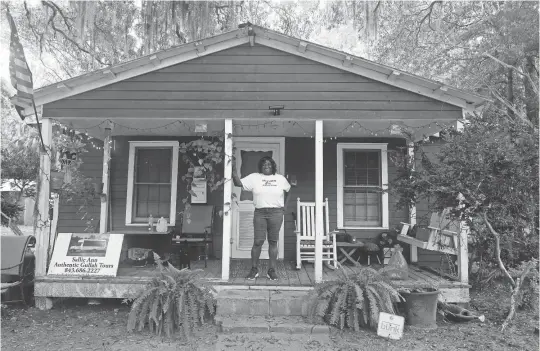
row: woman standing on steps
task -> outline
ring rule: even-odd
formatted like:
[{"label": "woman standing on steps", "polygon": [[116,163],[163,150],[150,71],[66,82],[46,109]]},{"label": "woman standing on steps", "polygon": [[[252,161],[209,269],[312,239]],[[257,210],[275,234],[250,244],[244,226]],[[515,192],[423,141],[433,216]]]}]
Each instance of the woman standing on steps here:
[{"label": "woman standing on steps", "polygon": [[291,186],[287,180],[283,175],[277,173],[277,167],[275,161],[270,157],[267,156],[260,159],[258,163],[258,173],[252,173],[241,179],[237,175],[236,163],[233,158],[232,171],[232,177],[234,185],[242,188],[253,193],[253,202],[255,207],[253,223],[254,225],[254,243],[251,252],[251,258],[252,268],[246,279],[253,280],[259,276],[258,269],[258,263],[261,252],[262,246],[267,238],[269,245],[269,268],[267,274],[267,278],[271,280],[277,280],[278,278],[275,270],[278,253],[278,247],[279,233],[283,222],[284,208]]}]

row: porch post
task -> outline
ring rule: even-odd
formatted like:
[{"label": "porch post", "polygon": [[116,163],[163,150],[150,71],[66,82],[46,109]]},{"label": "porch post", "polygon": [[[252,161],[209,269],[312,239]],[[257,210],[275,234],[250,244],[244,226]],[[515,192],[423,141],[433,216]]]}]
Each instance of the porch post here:
[{"label": "porch post", "polygon": [[464,222],[461,222],[459,227],[458,250],[458,277],[460,282],[468,284],[468,237],[469,229]]},{"label": "porch post", "polygon": [[[416,214],[416,205],[414,204],[410,206],[409,211],[409,222],[412,228],[412,226],[416,225],[417,221]],[[418,250],[417,246],[411,245],[410,248],[410,259],[411,263],[415,263],[418,262]],[[412,161],[412,169],[414,170],[415,165],[414,160],[415,155],[414,150],[414,142],[409,142],[408,145],[408,155]]]},{"label": "porch post", "polygon": [[43,142],[46,149],[45,153],[41,152],[40,159],[39,186],[39,194],[37,206],[38,211],[37,218],[35,260],[35,276],[45,276],[47,265],[49,249],[49,233],[50,229],[49,210],[50,184],[51,162],[52,126],[52,120],[48,118],[43,118],[41,122],[42,126],[42,130]]},{"label": "porch post", "polygon": [[222,236],[223,240],[222,245],[222,272],[221,276],[222,280],[228,280],[229,278],[230,263],[231,235],[232,199],[232,177],[233,137],[232,133],[233,129],[232,124],[232,119],[225,119],[224,152],[224,176],[223,205],[223,231]]},{"label": "porch post", "polygon": [[316,217],[315,225],[316,229],[315,252],[315,259],[314,263],[315,275],[315,280],[317,283],[322,281],[322,273],[323,269],[322,260],[322,237],[327,233],[324,233],[323,211],[323,120],[316,120],[315,131],[315,219]]},{"label": "porch post", "polygon": [[103,150],[103,161],[102,182],[103,186],[102,189],[102,193],[105,197],[105,201],[101,200],[100,217],[100,233],[105,233],[107,232],[109,217],[108,219],[109,210],[108,212],[109,202],[109,191],[110,183],[109,181],[110,163],[111,156],[110,158],[111,127],[111,123],[107,121],[107,125],[105,129],[105,134]]}]

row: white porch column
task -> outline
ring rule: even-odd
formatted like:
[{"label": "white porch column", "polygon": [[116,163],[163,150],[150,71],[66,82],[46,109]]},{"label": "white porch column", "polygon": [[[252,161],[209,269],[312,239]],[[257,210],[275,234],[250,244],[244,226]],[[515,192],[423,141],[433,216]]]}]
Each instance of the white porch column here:
[{"label": "white porch column", "polygon": [[322,241],[324,233],[323,210],[323,120],[316,120],[315,131],[315,208],[315,223],[316,229],[315,252],[315,259],[314,263],[315,275],[315,280],[317,283],[322,281],[323,266],[322,261]]},{"label": "white porch column", "polygon": [[110,154],[111,146],[110,148],[111,138],[111,123],[107,121],[107,125],[105,129],[105,134],[103,150],[103,161],[102,182],[103,186],[102,193],[105,197],[105,201],[101,200],[100,217],[100,233],[105,233],[107,232],[109,217],[108,219],[109,210],[108,212],[109,204],[109,190],[110,184],[109,180],[110,166]]},{"label": "white porch column", "polygon": [[[417,221],[416,214],[416,205],[411,205],[409,209],[409,222],[412,228],[412,226],[416,225]],[[411,245],[410,248],[410,259],[411,263],[415,263],[418,262],[418,250],[417,246]],[[408,145],[408,155],[411,160],[412,164],[412,169],[414,170],[415,165],[414,160],[415,156],[414,149],[414,142],[409,142]]]},{"label": "white porch column", "polygon": [[50,229],[49,210],[50,184],[51,162],[51,151],[50,147],[52,143],[52,120],[47,118],[41,119],[43,142],[47,150],[41,153],[40,158],[39,187],[39,194],[37,207],[39,211],[37,215],[36,243],[35,258],[35,277],[46,275],[49,246],[49,233]]},{"label": "white porch column", "polygon": [[468,273],[469,275],[468,268],[468,237],[469,229],[464,222],[461,222],[459,228],[460,228],[459,232],[458,247],[458,278],[461,283],[468,283]]},{"label": "white porch column", "polygon": [[224,164],[224,176],[223,205],[223,231],[222,236],[223,240],[222,245],[222,274],[221,276],[222,280],[229,280],[231,240],[232,210],[232,177],[233,137],[232,133],[233,129],[232,123],[232,119],[225,119]]}]

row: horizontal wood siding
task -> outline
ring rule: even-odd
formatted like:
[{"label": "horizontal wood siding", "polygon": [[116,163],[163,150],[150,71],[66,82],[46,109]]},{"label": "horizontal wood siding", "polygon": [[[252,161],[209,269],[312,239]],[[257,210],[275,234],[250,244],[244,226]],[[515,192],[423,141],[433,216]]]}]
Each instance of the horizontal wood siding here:
[{"label": "horizontal wood siding", "polygon": [[[419,264],[433,268],[438,270],[442,270],[446,272],[450,271],[448,260],[456,261],[457,257],[454,255],[447,255],[434,251],[419,249],[418,252],[418,260]],[[428,200],[417,202],[417,223],[420,225],[428,225],[431,217],[431,213]],[[423,151],[430,160],[434,161],[434,154],[440,149],[441,145],[437,143],[423,145]]]},{"label": "horizontal wood siding", "polygon": [[[61,197],[59,205],[59,211],[57,232],[62,233],[72,233],[95,232],[99,231],[100,203],[100,198],[95,199],[87,209],[80,209],[81,203],[77,198],[69,199]],[[80,167],[81,172],[86,178],[91,178],[94,183],[101,184],[102,178],[103,150],[96,149],[89,145],[87,148],[88,152],[81,154],[82,163]]]},{"label": "horizontal wood siding", "polygon": [[[298,183],[297,187],[292,188],[288,205],[285,215],[284,228],[285,232],[284,255],[286,260],[294,260],[296,252],[295,226],[292,213],[296,211],[296,199],[299,198],[303,201],[314,201],[315,193],[315,155],[313,138],[286,138],[285,147],[285,173],[296,176]],[[148,141],[153,140],[177,140],[181,143],[195,139],[187,137],[178,138],[153,136],[151,137],[115,137],[111,154],[111,203],[112,211],[111,220],[112,230],[120,232],[134,228],[125,225],[125,208],[126,204],[129,144],[130,140]],[[324,180],[323,197],[328,198],[330,209],[330,229],[336,229],[337,223],[337,141],[329,140],[324,145]],[[81,219],[82,214],[77,213],[78,206],[61,201],[58,232],[84,232],[87,228],[87,219]],[[146,247],[166,250],[171,238],[158,235],[127,235],[126,240],[128,247]],[[101,182],[102,166],[102,150],[92,150],[84,155],[81,170],[87,177],[94,178],[97,183]],[[388,150],[395,150],[405,145],[404,139],[376,138],[345,138],[338,141],[342,143],[388,143]],[[182,200],[186,195],[185,185],[181,178],[186,172],[186,166],[180,159],[178,177],[177,210],[177,222],[179,226],[183,207]],[[391,228],[408,221],[408,210],[398,210],[395,206],[395,199],[390,195],[389,218]],[[438,269],[446,257],[435,252],[423,250],[419,250],[419,263]],[[221,258],[222,246],[222,217],[217,213],[214,219],[215,234],[214,241],[214,254]],[[382,230],[369,230],[347,230],[359,239],[369,240],[376,237]],[[222,191],[208,192],[208,203],[216,205],[216,211],[222,210],[223,198]],[[417,205],[419,224],[428,224],[429,214],[425,202]],[[87,217],[94,220],[93,225],[98,226],[99,222],[100,202],[97,198]],[[395,177],[396,169],[389,160],[389,180]]]},{"label": "horizontal wood siding", "polygon": [[[149,136],[147,137],[114,137],[114,148],[111,154],[111,184],[112,230],[119,232],[142,227],[125,226],[125,219],[127,191],[128,162],[129,150],[129,141],[177,140],[181,143],[197,139],[193,137],[163,137]],[[217,213],[223,209],[223,195],[222,191],[209,192],[206,203],[216,205],[216,214],[214,220],[214,253],[217,257],[221,257],[222,217]],[[180,159],[178,165],[178,176],[176,218],[177,227],[180,228],[181,224],[182,212],[184,208],[182,201],[187,195],[186,184],[182,181],[182,177],[187,173],[187,165]],[[165,250],[170,241],[156,243],[155,241],[171,240],[162,238],[158,235],[153,236],[151,235],[130,235],[132,241],[130,245],[135,245],[152,248],[157,246],[158,249]],[[218,168],[218,173],[223,171]]]},{"label": "horizontal wood siding", "polygon": [[277,50],[259,45],[252,47],[246,44],[149,73],[44,105],[44,117],[132,117],[153,118],[181,116],[207,118],[270,118],[268,106],[285,104],[286,108],[280,118],[311,118],[322,117],[361,119],[365,118],[434,119],[455,119],[461,117],[461,109],[457,107],[335,68]]},{"label": "horizontal wood siding", "polygon": [[[296,202],[298,197],[303,201],[315,201],[315,143],[313,138],[286,138],[286,173],[297,176],[298,186],[293,188],[285,217],[285,257],[294,261],[296,252],[296,240],[294,230],[294,222],[292,213],[296,211]],[[328,199],[330,210],[329,214],[330,230],[336,229],[337,223],[337,140],[330,140],[325,143],[323,148],[324,158],[324,179],[323,196]],[[344,138],[339,140],[340,143],[388,143],[388,150],[394,150],[405,145],[405,141],[401,139],[379,138]],[[389,223],[391,228],[402,222],[408,221],[408,210],[396,210],[394,199],[390,195],[389,200]],[[360,239],[368,240],[373,239],[383,230],[377,229],[351,230],[350,228],[347,232]],[[390,181],[395,176],[396,171],[393,165],[389,160],[388,165],[388,175]]]}]

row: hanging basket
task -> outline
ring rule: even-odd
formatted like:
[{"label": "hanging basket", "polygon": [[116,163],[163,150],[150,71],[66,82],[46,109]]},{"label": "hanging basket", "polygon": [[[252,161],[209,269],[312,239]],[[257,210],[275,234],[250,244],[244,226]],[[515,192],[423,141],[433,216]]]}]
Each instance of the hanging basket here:
[{"label": "hanging basket", "polygon": [[51,171],[50,176],[50,186],[52,190],[60,190],[64,184],[65,172]]}]

